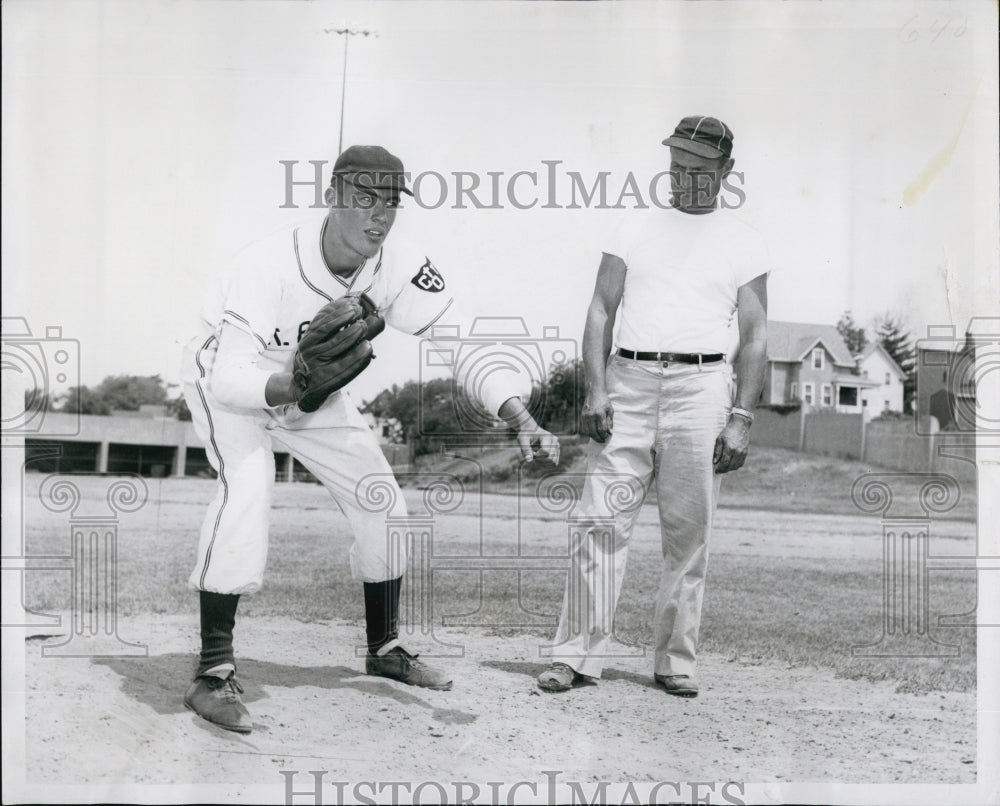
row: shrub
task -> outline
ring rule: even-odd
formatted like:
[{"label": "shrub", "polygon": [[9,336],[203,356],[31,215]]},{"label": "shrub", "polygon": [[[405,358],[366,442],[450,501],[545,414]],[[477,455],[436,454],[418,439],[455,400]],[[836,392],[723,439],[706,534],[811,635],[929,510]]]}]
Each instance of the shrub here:
[{"label": "shrub", "polygon": [[802,402],[798,401],[786,404],[763,405],[758,407],[758,409],[772,411],[781,415],[786,415],[793,412],[800,411]]}]

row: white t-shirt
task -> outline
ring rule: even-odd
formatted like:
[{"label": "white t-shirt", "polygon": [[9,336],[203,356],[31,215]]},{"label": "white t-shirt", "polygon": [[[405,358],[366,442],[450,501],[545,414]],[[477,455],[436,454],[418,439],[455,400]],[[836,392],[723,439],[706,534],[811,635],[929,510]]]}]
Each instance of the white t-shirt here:
[{"label": "white t-shirt", "polygon": [[[390,326],[412,335],[423,335],[435,325],[448,325],[460,316],[445,280],[427,256],[410,243],[391,234],[375,257],[366,260],[349,279],[330,273],[322,256],[321,241],[326,212],[300,225],[279,232],[247,247],[238,255],[229,269],[215,278],[202,311],[201,356],[205,356],[205,369],[211,371],[223,323],[235,326],[252,337],[258,350],[249,367],[246,355],[235,355],[236,369],[243,368],[242,379],[230,389],[232,403],[249,408],[266,407],[264,393],[267,378],[274,372],[292,372],[295,349],[317,311],[331,300],[350,294],[367,294]],[[458,382],[491,413],[496,414],[502,404],[519,393],[511,374],[499,371],[473,385],[471,378],[459,377]]]},{"label": "white t-shirt", "polygon": [[622,304],[618,317],[617,345],[631,350],[697,353],[728,353],[732,341],[731,330],[739,287],[772,269],[764,241],[758,232],[737,218],[732,211],[721,208],[706,214],[688,214],[672,208],[655,207],[631,212],[611,238],[604,252],[622,258],[627,268]]}]

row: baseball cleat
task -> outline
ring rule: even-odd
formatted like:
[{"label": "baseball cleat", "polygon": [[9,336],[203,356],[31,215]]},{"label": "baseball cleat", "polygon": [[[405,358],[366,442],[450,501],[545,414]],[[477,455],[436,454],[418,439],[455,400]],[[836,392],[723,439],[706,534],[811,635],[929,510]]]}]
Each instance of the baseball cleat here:
[{"label": "baseball cleat", "polygon": [[196,677],[183,698],[185,706],[206,720],[225,729],[241,733],[250,733],[252,729],[252,719],[240,696],[244,690],[236,679],[233,672],[225,679],[209,675]]},{"label": "baseball cleat", "polygon": [[655,674],[654,677],[657,682],[663,685],[667,693],[677,696],[689,698],[698,696],[698,687],[696,682],[687,675],[665,675]]},{"label": "baseball cleat", "polygon": [[452,681],[449,675],[443,671],[429,666],[418,659],[418,655],[409,653],[395,640],[389,643],[377,654],[369,653],[366,657],[366,674],[387,677],[412,685],[435,690],[451,690]]}]

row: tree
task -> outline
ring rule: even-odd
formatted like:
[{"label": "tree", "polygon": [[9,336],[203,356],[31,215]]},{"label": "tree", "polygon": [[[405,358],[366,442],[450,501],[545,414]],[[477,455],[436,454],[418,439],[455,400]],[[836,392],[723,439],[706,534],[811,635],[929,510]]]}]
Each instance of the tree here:
[{"label": "tree", "polygon": [[137,411],[143,405],[168,405],[166,388],[159,375],[147,376],[116,375],[106,377],[94,390],[84,385],[69,388],[60,410],[74,413],[96,415],[109,415],[114,410]]},{"label": "tree", "polygon": [[167,403],[167,393],[165,385],[159,375],[145,376],[115,375],[106,377],[98,386],[95,393],[106,402],[112,410],[138,411],[141,405],[163,405]]},{"label": "tree", "polygon": [[856,356],[863,352],[868,343],[868,339],[864,329],[856,324],[851,311],[847,310],[842,315],[836,326],[838,331],[844,340],[852,356]]},{"label": "tree", "polygon": [[183,395],[179,395],[175,398],[168,400],[166,404],[167,408],[167,413],[181,421],[192,421],[192,416],[190,410],[187,404],[186,399]]},{"label": "tree", "polygon": [[575,433],[578,427],[580,414],[585,395],[585,378],[582,358],[576,359],[553,366],[541,392],[543,404],[539,418],[539,425],[555,433]]},{"label": "tree", "polygon": [[68,390],[61,406],[61,411],[77,414],[98,415],[110,415],[111,408],[106,400],[88,387],[82,385],[72,387]]},{"label": "tree", "polygon": [[24,407],[23,412],[28,413],[46,412],[55,409],[52,395],[37,388],[33,388],[24,391]]},{"label": "tree", "polygon": [[481,440],[484,435],[484,425],[492,420],[478,405],[470,402],[462,390],[457,390],[452,378],[438,378],[423,382],[409,381],[401,387],[396,385],[379,393],[372,401],[363,405],[362,410],[378,417],[395,418],[401,424],[407,443],[412,444],[416,455],[435,451],[444,445]]},{"label": "tree", "polygon": [[878,342],[901,368],[905,374],[904,385],[904,412],[909,413],[912,409],[912,402],[914,397],[916,385],[916,357],[911,333],[905,328],[901,317],[887,312],[876,318],[875,323],[876,338]]}]

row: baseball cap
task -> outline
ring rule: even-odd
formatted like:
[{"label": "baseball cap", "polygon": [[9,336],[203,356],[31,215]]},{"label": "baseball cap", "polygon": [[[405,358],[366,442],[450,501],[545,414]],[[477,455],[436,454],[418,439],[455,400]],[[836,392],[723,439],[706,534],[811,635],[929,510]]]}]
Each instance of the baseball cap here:
[{"label": "baseball cap", "polygon": [[357,185],[367,188],[382,188],[393,189],[412,196],[412,192],[405,187],[405,175],[402,161],[381,146],[363,145],[354,145],[344,150],[336,160],[333,170],[334,177],[339,176]]},{"label": "baseball cap", "polygon": [[689,116],[682,119],[671,136],[661,142],[665,145],[676,147],[704,157],[714,158],[731,156],[733,143],[733,133],[726,125],[716,118],[705,116]]}]

